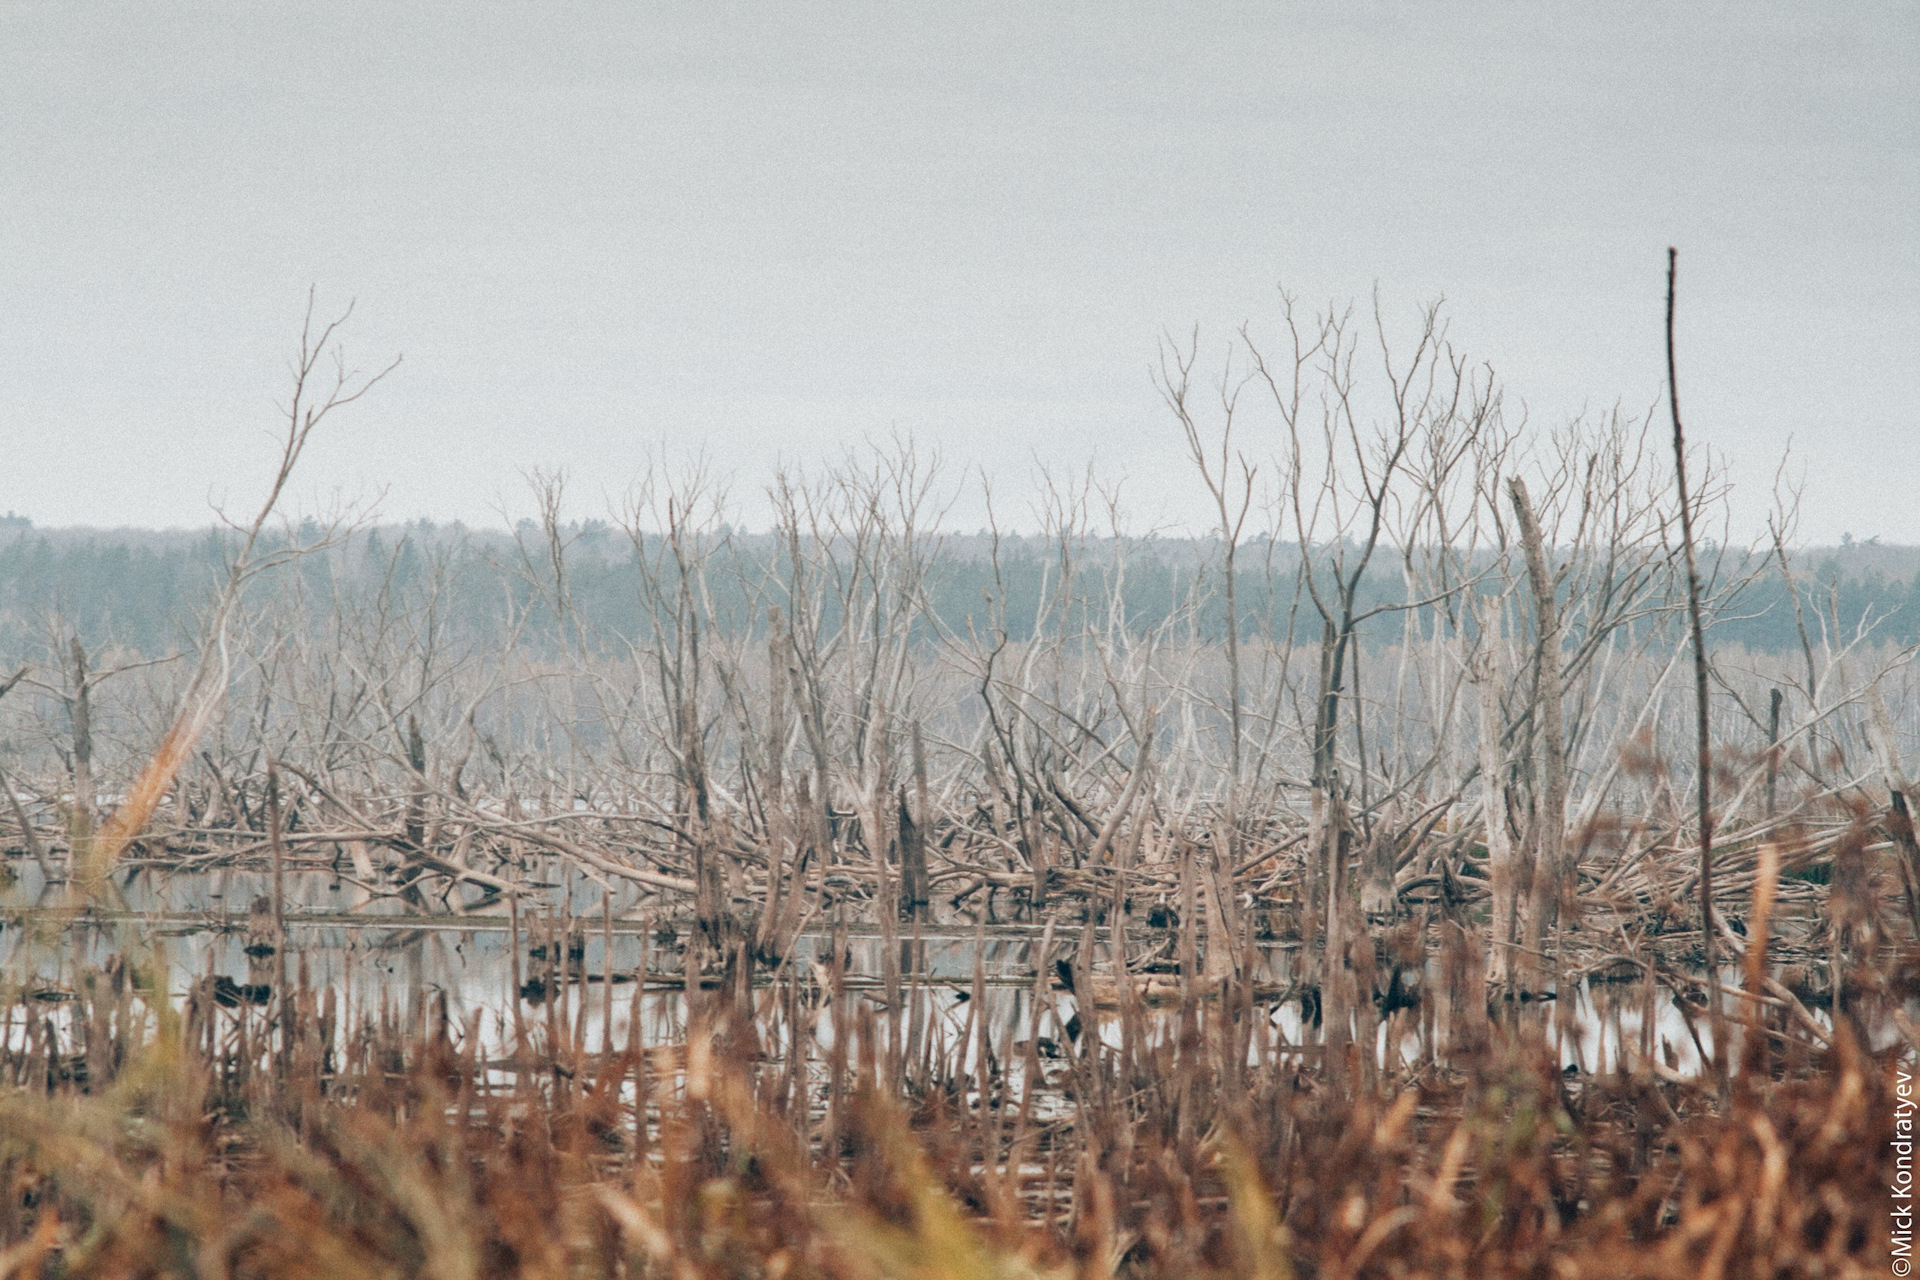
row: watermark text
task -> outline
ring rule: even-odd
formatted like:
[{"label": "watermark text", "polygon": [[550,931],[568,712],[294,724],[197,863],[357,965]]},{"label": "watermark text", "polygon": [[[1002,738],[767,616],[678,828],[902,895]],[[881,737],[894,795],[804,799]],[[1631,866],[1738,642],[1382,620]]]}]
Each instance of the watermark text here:
[{"label": "watermark text", "polygon": [[1893,1172],[1890,1183],[1891,1227],[1889,1250],[1894,1275],[1904,1277],[1911,1274],[1913,1262],[1914,1197],[1915,1189],[1914,1156],[1915,1107],[1920,1104],[1913,1077],[1904,1067],[1896,1070],[1895,1087],[1895,1122],[1892,1142]]}]

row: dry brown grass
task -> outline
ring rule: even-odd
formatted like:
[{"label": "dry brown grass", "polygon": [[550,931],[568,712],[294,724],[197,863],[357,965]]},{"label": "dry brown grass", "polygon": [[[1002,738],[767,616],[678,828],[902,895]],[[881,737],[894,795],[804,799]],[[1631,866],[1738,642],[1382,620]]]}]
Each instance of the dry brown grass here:
[{"label": "dry brown grass", "polygon": [[[1648,1066],[1571,1080],[1532,1025],[1489,1026],[1483,1047],[1375,1084],[1355,1061],[1333,1074],[1297,1054],[1248,1063],[1249,992],[1147,1015],[1117,1045],[1082,1037],[1043,1084],[1035,1023],[1003,1044],[943,1046],[915,1070],[890,1066],[886,1030],[843,993],[828,998],[850,1033],[830,1049],[803,1037],[804,1088],[794,1088],[776,986],[696,994],[683,1053],[632,1042],[589,1053],[563,1023],[535,1029],[501,1061],[483,1061],[479,1037],[430,1004],[409,1019],[387,1008],[351,1013],[297,977],[280,1003],[226,1008],[201,979],[178,1016],[155,1016],[140,998],[141,975],[116,966],[82,975],[78,998],[54,1010],[23,1000],[10,1005],[0,1102],[0,1276],[993,1276],[1740,1276],[1885,1274],[1891,1056],[1865,1052],[1845,1019],[1829,1050],[1769,1017],[1771,1053],[1751,1054],[1728,1102]],[[1047,1120],[1034,1111],[1047,1094],[1071,1103]]]}]

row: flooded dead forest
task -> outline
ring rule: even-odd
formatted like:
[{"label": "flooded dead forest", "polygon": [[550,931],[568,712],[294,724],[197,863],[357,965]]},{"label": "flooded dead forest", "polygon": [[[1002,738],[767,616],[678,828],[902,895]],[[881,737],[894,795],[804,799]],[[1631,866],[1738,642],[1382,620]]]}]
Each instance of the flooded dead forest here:
[{"label": "flooded dead forest", "polygon": [[[710,470],[663,467],[628,491],[590,539],[566,478],[541,475],[505,566],[518,584],[483,634],[456,618],[431,546],[367,573],[368,536],[347,522],[276,533],[269,517],[311,431],[367,388],[326,374],[329,330],[303,340],[279,481],[252,524],[234,524],[227,584],[197,614],[200,645],[169,660],[88,643],[53,615],[31,660],[0,676],[0,1169],[0,1273],[33,1274],[949,1274],[1520,1275],[1880,1274],[1896,1065],[1913,1060],[1920,868],[1905,761],[1920,718],[1908,657],[1793,576],[1789,502],[1765,545],[1728,549],[1724,479],[1698,457],[1683,536],[1661,422],[1611,414],[1544,432],[1523,424],[1429,310],[1395,340],[1339,314],[1291,314],[1267,347],[1244,336],[1230,384],[1178,346],[1162,362],[1169,463],[1208,494],[1219,523],[1192,572],[1147,611],[1127,585],[1140,548],[1120,493],[1050,477],[960,550],[941,530],[957,476],[908,443],[869,447],[770,484],[771,529],[747,536]],[[1801,645],[1781,654],[1712,647],[1712,627],[1761,576],[1784,577]],[[571,605],[570,578],[589,554],[628,566],[643,623],[611,633]],[[1706,634],[1710,743],[1698,750],[1688,565]],[[929,585],[962,559],[983,587],[971,612],[931,609]],[[1013,548],[1042,567],[1036,590],[1006,590]]]}]

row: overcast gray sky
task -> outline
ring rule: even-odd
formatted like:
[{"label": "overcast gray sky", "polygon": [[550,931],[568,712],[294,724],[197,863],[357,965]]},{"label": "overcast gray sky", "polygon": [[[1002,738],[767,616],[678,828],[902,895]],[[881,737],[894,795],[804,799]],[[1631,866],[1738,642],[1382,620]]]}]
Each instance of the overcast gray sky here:
[{"label": "overcast gray sky", "polygon": [[0,504],[47,524],[205,524],[210,496],[251,501],[308,284],[330,308],[358,299],[348,349],[368,365],[404,351],[403,368],[316,446],[297,498],[387,490],[384,515],[488,522],[525,508],[522,470],[568,467],[585,515],[634,476],[649,448],[706,449],[750,496],[778,457],[802,462],[896,427],[1019,490],[1033,465],[1099,460],[1143,509],[1190,510],[1169,422],[1147,375],[1160,333],[1271,322],[1280,282],[1308,300],[1381,294],[1398,311],[1444,293],[1459,342],[1494,365],[1537,422],[1659,394],[1664,248],[1681,247],[1681,385],[1691,432],[1731,456],[1753,512],[1790,435],[1808,471],[1805,537],[1920,538],[1920,5],[1878,4],[923,4],[231,3],[0,3]]}]

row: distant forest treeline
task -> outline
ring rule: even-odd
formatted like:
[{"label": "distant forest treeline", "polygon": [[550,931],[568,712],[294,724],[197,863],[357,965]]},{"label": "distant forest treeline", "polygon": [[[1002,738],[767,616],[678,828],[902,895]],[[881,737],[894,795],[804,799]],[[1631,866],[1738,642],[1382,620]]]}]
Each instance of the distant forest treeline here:
[{"label": "distant forest treeline", "polygon": [[[224,578],[230,541],[221,531],[38,529],[16,516],[0,520],[0,660],[10,665],[47,657],[54,637],[77,634],[89,649],[115,648],[151,658],[190,649],[198,643],[200,615]],[[560,643],[550,549],[543,529],[529,521],[512,533],[419,522],[367,529],[254,585],[254,603],[280,610],[304,600],[316,619],[342,608],[431,609],[444,635],[483,648],[514,642],[537,651]],[[1014,641],[1030,635],[1065,572],[1076,575],[1084,613],[1146,628],[1182,611],[1199,638],[1218,640],[1226,628],[1218,543],[1207,539],[1084,540],[1063,556],[1060,542],[1036,536],[942,535],[928,540],[935,550],[922,589],[930,625],[987,635],[999,627]],[[1712,642],[1775,653],[1799,648],[1802,624],[1814,639],[1845,643],[1866,627],[1878,642],[1920,643],[1920,549],[1852,543],[1839,547],[1801,549],[1790,557],[1800,596],[1799,616],[1780,566],[1734,553],[1718,559],[1722,579],[1752,579],[1712,624]],[[602,645],[651,633],[638,559],[626,532],[589,520],[564,528],[563,589],[583,641]],[[782,548],[771,535],[723,531],[716,538],[702,578],[716,616],[743,622],[782,599]],[[1242,632],[1283,636],[1294,601],[1294,547],[1253,543],[1240,548],[1238,578]],[[1362,602],[1387,603],[1405,598],[1397,559],[1383,553],[1362,582]],[[1293,624],[1298,638],[1311,639],[1314,614],[1303,603]],[[291,537],[318,537],[311,526]]]}]

